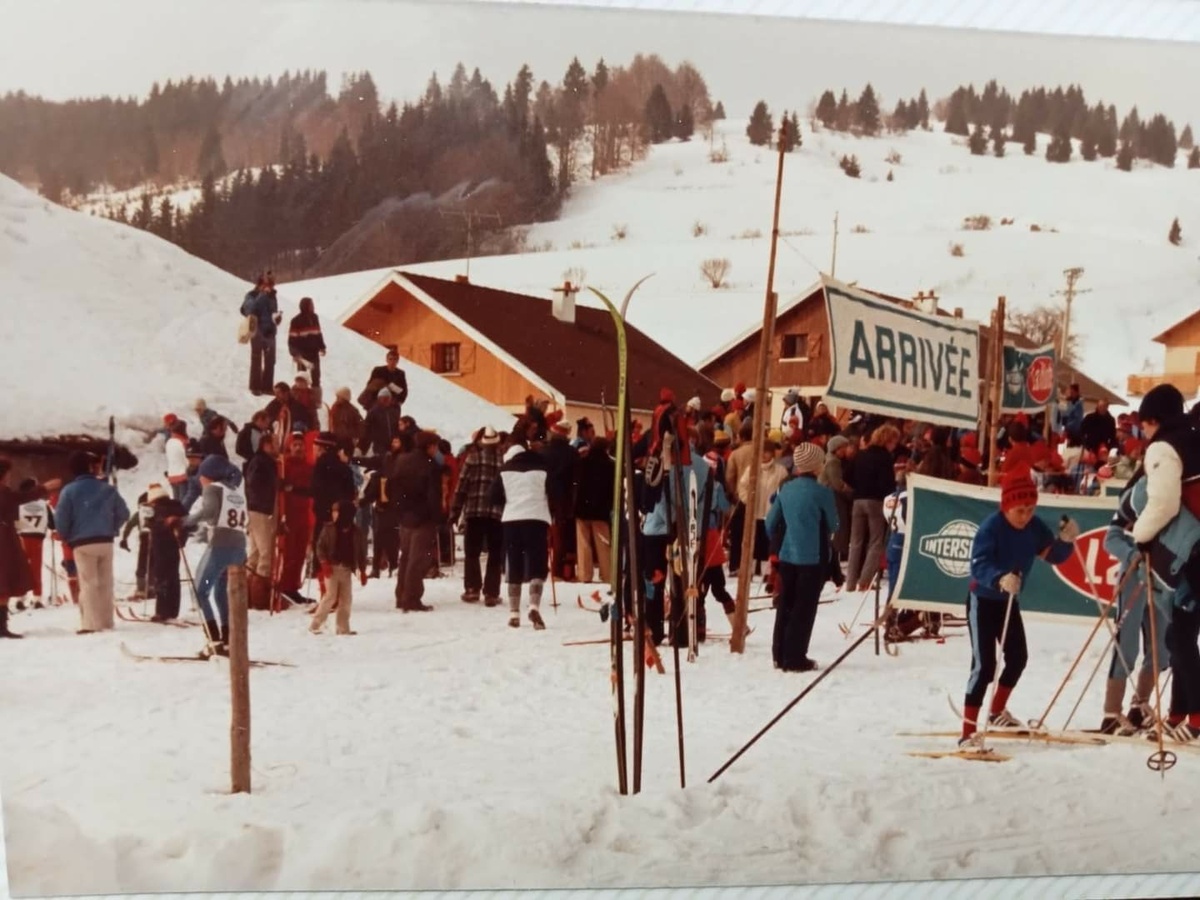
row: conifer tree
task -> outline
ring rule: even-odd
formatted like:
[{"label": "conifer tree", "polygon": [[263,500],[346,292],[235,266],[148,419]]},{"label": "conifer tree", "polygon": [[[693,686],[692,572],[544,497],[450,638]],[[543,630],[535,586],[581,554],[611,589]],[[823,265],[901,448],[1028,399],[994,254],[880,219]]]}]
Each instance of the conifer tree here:
[{"label": "conifer tree", "polygon": [[988,141],[981,122],[976,124],[975,128],[971,134],[968,143],[971,154],[976,155],[982,155],[986,154]]},{"label": "conifer tree", "polygon": [[867,83],[856,104],[856,123],[864,135],[873,136],[878,135],[880,128],[880,119],[881,115],[878,100],[871,84]]},{"label": "conifer tree", "polygon": [[1188,158],[1188,169],[1200,169],[1200,146],[1194,146]]},{"label": "conifer tree", "polygon": [[755,106],[746,129],[746,133],[752,145],[759,146],[769,146],[774,132],[774,126],[772,117],[765,102],[760,100]]},{"label": "conifer tree", "polygon": [[1168,239],[1171,244],[1177,246],[1181,245],[1182,233],[1180,223],[1177,217],[1173,221],[1169,233]]},{"label": "conifer tree", "polygon": [[826,90],[821,96],[817,105],[815,113],[816,117],[826,129],[833,130],[836,126],[838,114],[838,102],[832,90]]},{"label": "conifer tree", "polygon": [[991,138],[994,156],[1000,158],[1005,157],[1007,137],[1003,129],[993,126],[991,133]]},{"label": "conifer tree", "polygon": [[718,101],[713,111],[712,116],[713,120],[724,120],[726,117],[726,112],[722,102]]},{"label": "conifer tree", "polygon": [[1116,159],[1117,168],[1122,171],[1128,172],[1132,171],[1135,154],[1131,142],[1127,140],[1122,140]]},{"label": "conifer tree", "polygon": [[662,84],[656,84],[649,94],[645,105],[643,121],[649,143],[661,143],[670,139],[674,131],[674,116]]}]

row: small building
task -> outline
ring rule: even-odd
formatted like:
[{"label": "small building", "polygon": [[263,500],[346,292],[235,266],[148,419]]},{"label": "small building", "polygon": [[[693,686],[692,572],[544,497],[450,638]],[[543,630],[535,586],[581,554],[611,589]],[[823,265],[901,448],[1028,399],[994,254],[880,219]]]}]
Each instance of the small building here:
[{"label": "small building", "polygon": [[[570,424],[586,415],[601,432],[614,424],[618,397],[618,349],[614,324],[608,311],[576,304],[576,287],[564,284],[553,300],[477,286],[461,276],[451,281],[399,270],[392,271],[342,316],[341,324],[495,404],[517,414],[525,408],[527,397],[550,399],[552,409],[562,409]],[[697,394],[707,408],[719,401],[720,387],[634,327],[626,325],[630,406],[635,416],[646,417],[653,412],[663,386],[672,389],[680,406]]]},{"label": "small building", "polygon": [[[819,281],[809,289],[780,305],[777,312],[768,371],[768,385],[772,395],[771,421],[776,423],[783,413],[782,396],[789,388],[798,388],[801,396],[810,400],[822,397],[830,382],[831,366],[828,350],[829,330],[823,283]],[[757,325],[740,334],[699,364],[700,371],[720,385],[731,386],[739,382],[752,386],[756,381],[762,327]],[[1127,405],[1122,398],[1074,368],[1060,363],[1056,374],[1059,387],[1078,382],[1086,407],[1091,408],[1099,400],[1105,400],[1112,406]],[[857,289],[908,309],[947,317],[962,318],[962,310],[957,308],[951,313],[939,308],[936,296],[921,293],[914,299],[905,299],[855,285]],[[991,357],[992,329],[986,322],[980,326],[980,371],[987,371]],[[1022,348],[1032,348],[1034,344],[1017,334],[1005,331],[1006,342]]]},{"label": "small building", "polygon": [[1127,390],[1131,396],[1143,396],[1151,389],[1159,384],[1168,383],[1178,388],[1186,398],[1193,398],[1200,389],[1200,310],[1196,310],[1152,339],[1165,347],[1164,369],[1161,373],[1132,375],[1128,377]]}]

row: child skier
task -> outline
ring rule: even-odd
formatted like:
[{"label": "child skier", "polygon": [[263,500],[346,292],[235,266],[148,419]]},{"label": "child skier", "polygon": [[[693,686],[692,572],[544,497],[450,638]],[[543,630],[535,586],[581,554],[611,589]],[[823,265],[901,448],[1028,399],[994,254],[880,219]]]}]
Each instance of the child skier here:
[{"label": "child skier", "polygon": [[973,541],[970,560],[970,592],[967,599],[967,617],[972,649],[972,664],[966,691],[960,748],[978,748],[976,728],[983,701],[996,670],[996,645],[1001,642],[1005,665],[992,699],[988,725],[1001,728],[1021,727],[1021,723],[1006,710],[1007,701],[1027,662],[1028,652],[1018,597],[1035,559],[1040,558],[1055,566],[1068,560],[1080,529],[1075,521],[1065,518],[1056,537],[1047,524],[1036,516],[1037,489],[1027,468],[1008,473],[1003,480],[1000,510],[983,520]]},{"label": "child skier", "polygon": [[[44,607],[42,574],[44,555],[44,543],[47,532],[53,528],[53,518],[47,501],[43,495],[20,505],[17,512],[16,531],[28,562],[31,579],[29,588],[33,594],[33,608],[40,609]],[[37,493],[38,484],[35,479],[27,478],[19,485],[17,493],[21,495],[33,495]],[[19,611],[24,608],[24,600],[18,600],[16,606]]]},{"label": "child skier", "polygon": [[331,509],[331,520],[323,528],[317,542],[316,551],[322,574],[325,588],[321,601],[313,616],[309,629],[314,634],[319,634],[330,612],[336,607],[336,631],[338,635],[352,635],[356,633],[350,629],[350,617],[352,598],[352,577],[355,570],[359,572],[360,582],[364,587],[367,581],[366,568],[367,558],[365,533],[356,521],[354,503],[342,500]]},{"label": "child skier", "polygon": [[174,498],[162,484],[150,484],[147,491],[148,509],[147,513],[149,550],[146,580],[149,593],[155,600],[155,613],[150,620],[159,623],[171,621],[179,617],[181,591],[179,574],[181,549],[176,532],[166,523],[171,520],[180,520],[187,515],[182,503]]}]

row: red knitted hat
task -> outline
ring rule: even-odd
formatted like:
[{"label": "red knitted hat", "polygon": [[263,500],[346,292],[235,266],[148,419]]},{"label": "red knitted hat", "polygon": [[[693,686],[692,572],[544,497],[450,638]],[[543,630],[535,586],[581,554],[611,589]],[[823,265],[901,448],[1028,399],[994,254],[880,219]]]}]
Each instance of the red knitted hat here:
[{"label": "red knitted hat", "polygon": [[1038,498],[1037,487],[1027,471],[1023,469],[1005,476],[1002,483],[1001,510],[1006,512],[1017,507],[1036,505]]}]

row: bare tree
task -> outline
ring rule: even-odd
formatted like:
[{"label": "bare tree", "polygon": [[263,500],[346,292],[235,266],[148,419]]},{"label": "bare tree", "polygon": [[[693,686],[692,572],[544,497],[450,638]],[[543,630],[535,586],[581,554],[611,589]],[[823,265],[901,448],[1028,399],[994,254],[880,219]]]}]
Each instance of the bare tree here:
[{"label": "bare tree", "polygon": [[[1052,306],[1040,305],[1028,311],[1013,312],[1008,315],[1007,328],[1031,342],[1035,346],[1044,346],[1051,343],[1058,350],[1063,320],[1063,315],[1061,310]],[[1077,366],[1080,350],[1079,337],[1077,333],[1069,333],[1067,341],[1067,345],[1061,356],[1061,361],[1072,367]]]},{"label": "bare tree", "polygon": [[731,267],[730,261],[725,258],[709,258],[702,262],[700,268],[702,275],[710,284],[713,289],[717,289],[722,286]]}]

